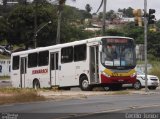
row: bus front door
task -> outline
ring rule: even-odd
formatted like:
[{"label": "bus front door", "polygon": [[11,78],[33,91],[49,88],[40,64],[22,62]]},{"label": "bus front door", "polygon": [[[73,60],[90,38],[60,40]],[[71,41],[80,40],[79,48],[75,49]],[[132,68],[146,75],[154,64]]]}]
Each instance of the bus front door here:
[{"label": "bus front door", "polygon": [[27,74],[26,66],[27,58],[25,57],[21,57],[20,71],[20,86],[21,88],[25,88],[26,86],[25,87],[26,83],[26,72]]},{"label": "bus front door", "polygon": [[91,84],[94,84],[99,83],[99,78],[98,71],[99,73],[98,65],[99,67],[98,62],[99,62],[98,57],[99,56],[98,53],[98,46],[94,45],[96,46],[90,46],[90,80]]},{"label": "bus front door", "polygon": [[53,52],[55,53],[51,53],[50,56],[51,60],[50,58],[50,75],[51,79],[50,77],[51,86],[55,86],[58,85],[58,52]]}]

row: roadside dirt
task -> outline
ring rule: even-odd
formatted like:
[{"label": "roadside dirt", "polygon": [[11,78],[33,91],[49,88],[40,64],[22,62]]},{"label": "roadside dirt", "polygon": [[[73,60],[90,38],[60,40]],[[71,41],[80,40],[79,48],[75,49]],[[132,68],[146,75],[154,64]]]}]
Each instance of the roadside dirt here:
[{"label": "roadside dirt", "polygon": [[46,91],[38,91],[38,93],[40,96],[44,96],[46,99],[51,100],[58,100],[73,99],[83,99],[88,98],[88,96],[106,95],[129,95],[138,94],[145,95],[156,94],[160,94],[159,92],[151,91],[147,92],[146,93],[144,89],[140,90],[129,90],[113,91],[66,91],[60,90],[54,91],[50,90]]}]

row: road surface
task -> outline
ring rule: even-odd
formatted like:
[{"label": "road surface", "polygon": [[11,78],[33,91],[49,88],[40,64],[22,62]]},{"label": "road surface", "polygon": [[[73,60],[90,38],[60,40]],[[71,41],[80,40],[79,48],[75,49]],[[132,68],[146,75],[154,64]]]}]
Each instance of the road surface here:
[{"label": "road surface", "polygon": [[[141,110],[144,112],[160,112],[160,95],[155,93],[150,93],[148,94],[142,94],[122,95],[109,95],[93,96],[89,96],[85,98],[77,99],[72,99],[60,101],[56,101],[54,100],[42,102],[28,103],[18,104],[4,105],[0,106],[0,112],[5,115],[1,116],[5,116],[8,114],[18,114],[20,118],[21,119],[53,119],[58,118],[56,119],[65,118],[82,118],[76,116],[88,115],[88,113],[90,118],[92,118],[93,117],[91,116],[96,114],[95,119],[100,118],[106,118],[105,114],[109,114],[112,119],[112,115],[115,116],[113,112],[117,113],[119,112],[123,114],[132,111],[140,112],[137,110]],[[82,117],[88,119],[88,116]],[[103,116],[101,117],[98,116]]]}]

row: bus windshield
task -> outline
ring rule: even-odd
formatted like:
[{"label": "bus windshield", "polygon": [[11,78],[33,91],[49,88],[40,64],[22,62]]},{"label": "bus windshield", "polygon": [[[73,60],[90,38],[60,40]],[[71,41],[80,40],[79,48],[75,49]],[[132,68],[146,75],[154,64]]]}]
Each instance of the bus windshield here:
[{"label": "bus windshield", "polygon": [[124,69],[131,68],[135,67],[136,63],[135,54],[135,49],[134,45],[133,40],[129,39],[119,38],[113,38],[115,39],[111,38],[113,39],[102,39],[102,50],[101,59],[102,65],[106,67],[106,68],[115,69]]}]

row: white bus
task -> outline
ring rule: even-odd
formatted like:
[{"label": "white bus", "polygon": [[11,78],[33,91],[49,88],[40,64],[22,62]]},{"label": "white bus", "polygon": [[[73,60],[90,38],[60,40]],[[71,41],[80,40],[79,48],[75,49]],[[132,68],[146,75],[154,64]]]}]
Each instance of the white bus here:
[{"label": "white bus", "polygon": [[136,80],[136,75],[134,69],[136,65],[135,50],[135,44],[133,39],[128,37],[108,36],[102,37],[97,37],[78,41],[62,44],[28,50],[14,53],[12,53],[11,58],[11,78],[13,87],[26,88],[35,88],[54,87],[54,86],[67,89],[71,87],[79,86],[83,90],[91,90],[92,86],[99,85],[114,87],[120,87],[124,84],[133,84]]}]

